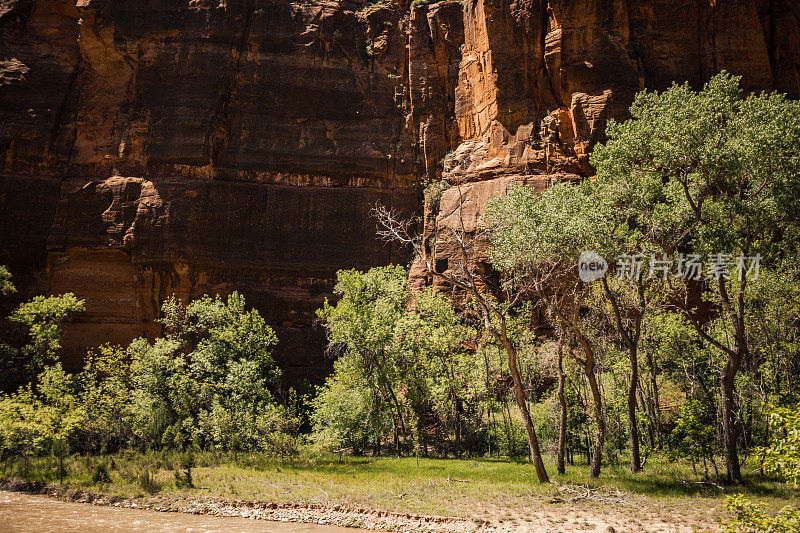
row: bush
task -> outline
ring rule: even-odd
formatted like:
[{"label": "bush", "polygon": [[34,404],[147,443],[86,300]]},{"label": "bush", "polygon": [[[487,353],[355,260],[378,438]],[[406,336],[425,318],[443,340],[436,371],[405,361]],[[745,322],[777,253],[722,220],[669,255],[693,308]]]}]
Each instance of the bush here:
[{"label": "bush", "polygon": [[721,525],[721,530],[726,533],[791,533],[800,531],[800,508],[787,506],[774,515],[766,512],[763,505],[759,503],[754,503],[740,494],[726,498],[725,509],[735,512],[735,517]]},{"label": "bush", "polygon": [[432,180],[425,185],[424,192],[424,199],[425,205],[434,210],[438,209],[438,204],[444,191],[450,187],[450,184],[444,180]]},{"label": "bush", "polygon": [[8,295],[17,291],[12,281],[12,276],[5,266],[0,265],[0,294],[4,295]]},{"label": "bush", "polygon": [[349,447],[355,455],[360,455],[371,445],[391,432],[391,418],[388,411],[359,379],[350,361],[342,359],[334,363],[335,372],[319,390],[319,394],[312,402],[314,409],[312,417],[314,443],[322,447],[334,451]]},{"label": "bush", "polygon": [[797,409],[777,408],[770,413],[769,418],[773,433],[769,448],[763,450],[765,457],[763,464],[764,471],[769,474],[774,475],[791,483],[797,488],[800,483],[800,413]]},{"label": "bush", "polygon": [[92,477],[92,483],[99,484],[110,484],[112,481],[106,463],[100,461],[95,468]]},{"label": "bush", "polygon": [[[707,405],[696,400],[687,400],[681,407],[680,414],[671,435],[673,442],[673,447],[670,453],[670,459],[674,461],[681,458],[690,460],[694,469],[696,469],[696,464],[702,462],[707,467],[707,460],[714,464],[714,456],[716,448],[716,440],[714,420],[714,415],[710,410]],[[705,473],[707,478],[708,474],[706,469]]]},{"label": "bush", "polygon": [[176,485],[179,488],[194,488],[192,473],[192,470],[195,465],[195,455],[190,451],[180,455],[179,460],[180,465],[183,470],[183,472],[176,470],[174,474]]},{"label": "bush", "polygon": [[149,471],[144,471],[139,474],[137,480],[138,486],[144,491],[149,494],[157,494],[162,488],[162,484],[156,481],[153,477]]}]

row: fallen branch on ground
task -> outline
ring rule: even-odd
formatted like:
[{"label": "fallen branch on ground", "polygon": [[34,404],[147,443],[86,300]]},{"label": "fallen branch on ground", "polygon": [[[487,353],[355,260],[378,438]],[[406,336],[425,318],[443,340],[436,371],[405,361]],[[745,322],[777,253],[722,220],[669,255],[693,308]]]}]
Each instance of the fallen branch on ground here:
[{"label": "fallen branch on ground", "polygon": [[452,478],[448,476],[446,479],[449,482],[471,483],[474,481],[466,480]]},{"label": "fallen branch on ground", "polygon": [[708,485],[713,487],[721,491],[724,491],[724,487],[720,485],[717,483],[710,481],[681,481],[681,484],[688,485],[696,484],[699,485]]},{"label": "fallen branch on ground", "polygon": [[632,506],[638,506],[640,502],[632,501],[629,496],[618,489],[607,485],[595,488],[584,485],[563,484],[556,482],[552,483],[563,493],[570,496],[568,500],[570,502],[581,500],[585,500],[610,503]]}]

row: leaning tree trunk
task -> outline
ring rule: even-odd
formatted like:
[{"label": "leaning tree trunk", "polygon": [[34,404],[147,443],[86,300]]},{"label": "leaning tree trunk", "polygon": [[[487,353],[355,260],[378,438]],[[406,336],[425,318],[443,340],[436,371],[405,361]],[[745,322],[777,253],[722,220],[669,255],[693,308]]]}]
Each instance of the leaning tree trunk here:
[{"label": "leaning tree trunk", "polygon": [[558,344],[558,388],[557,395],[560,407],[560,417],[557,460],[557,473],[561,475],[565,475],[566,429],[567,431],[567,405],[564,392],[565,382],[565,374],[563,368],[563,333]]},{"label": "leaning tree trunk", "polygon": [[578,330],[579,341],[584,351],[585,359],[584,364],[584,368],[589,384],[593,400],[593,407],[596,424],[596,437],[590,469],[590,477],[594,478],[599,477],[601,470],[605,433],[605,422],[602,409],[602,397],[597,379],[594,372],[595,368],[595,359],[593,350],[588,340]]},{"label": "leaning tree trunk", "polygon": [[590,369],[587,365],[586,372],[593,398],[594,416],[596,420],[596,437],[590,469],[590,477],[599,477],[601,470],[602,456],[605,434],[605,423],[602,408],[602,398],[597,380],[594,372],[593,363]]},{"label": "leaning tree trunk", "polygon": [[508,338],[504,330],[501,335],[501,341],[508,355],[508,362],[514,385],[515,395],[516,401],[524,422],[531,460],[533,461],[539,482],[545,483],[550,481],[543,463],[538,441],[527,405],[521,378],[518,370],[517,361],[517,354],[512,342]]},{"label": "leaning tree trunk", "polygon": [[639,441],[639,431],[636,414],[636,396],[638,385],[638,355],[636,346],[630,346],[630,356],[631,370],[627,393],[627,410],[630,434],[631,452],[631,460],[630,465],[632,473],[637,473],[641,471],[641,463]]}]

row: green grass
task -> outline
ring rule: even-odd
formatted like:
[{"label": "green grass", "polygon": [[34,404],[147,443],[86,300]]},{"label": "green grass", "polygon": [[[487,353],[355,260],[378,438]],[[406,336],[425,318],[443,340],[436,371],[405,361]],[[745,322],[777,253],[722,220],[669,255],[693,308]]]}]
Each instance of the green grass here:
[{"label": "green grass", "polygon": [[[177,454],[154,452],[146,454],[126,452],[104,457],[72,457],[68,463],[67,484],[129,498],[149,497],[137,482],[143,472],[151,472],[155,480],[163,484],[159,495],[180,499],[212,497],[259,501],[317,503],[403,512],[483,518],[497,517],[508,511],[520,518],[532,517],[543,507],[565,499],[555,484],[538,484],[531,464],[497,459],[439,459],[344,457],[329,455],[307,455],[289,462],[254,454],[226,455],[198,452],[193,473],[196,489],[176,488],[172,471],[179,466]],[[631,500],[660,509],[704,513],[721,506],[726,495],[738,492],[765,502],[772,508],[796,502],[800,492],[787,485],[768,481],[751,474],[743,486],[718,489],[710,485],[699,484],[688,466],[650,459],[644,474],[632,475],[622,466],[606,467],[600,479],[590,480],[586,465],[568,466],[565,476],[556,476],[554,465],[547,465],[553,480],[563,484],[579,484],[593,487],[610,486],[624,492]],[[31,479],[55,481],[53,460],[40,460]],[[113,480],[110,485],[94,485],[91,480],[96,465],[104,461]],[[572,506],[604,506],[593,502],[577,501]]]}]

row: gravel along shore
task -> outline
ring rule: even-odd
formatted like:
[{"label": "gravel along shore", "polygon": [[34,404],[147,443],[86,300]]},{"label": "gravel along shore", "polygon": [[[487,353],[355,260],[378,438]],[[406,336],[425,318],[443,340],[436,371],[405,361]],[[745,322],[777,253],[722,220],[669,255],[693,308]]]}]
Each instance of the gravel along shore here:
[{"label": "gravel along shore", "polygon": [[166,495],[150,496],[130,499],[53,484],[49,485],[17,480],[0,479],[0,490],[47,495],[61,500],[95,505],[220,517],[235,517],[289,523],[356,528],[380,531],[434,533],[450,532],[455,533],[612,533],[635,532],[660,533],[692,533],[717,530],[716,522],[713,518],[714,506],[695,506],[691,509],[663,506],[645,505],[621,508],[613,505],[592,505],[588,503],[544,503],[535,509],[520,509],[516,511],[487,501],[482,510],[491,516],[492,520],[423,515],[333,505],[246,501],[221,498],[180,498]]},{"label": "gravel along shore", "polygon": [[128,499],[57,485],[47,485],[16,480],[0,480],[0,490],[42,494],[62,500],[95,505],[151,510],[161,512],[175,512],[224,517],[236,517],[267,520],[279,522],[307,523],[383,531],[436,533],[443,532],[465,533],[474,532],[494,532],[496,528],[484,520],[475,520],[435,516],[396,513],[370,509],[344,507],[336,505],[303,504],[245,501],[211,498],[183,500],[168,497],[156,496],[137,499]]}]

